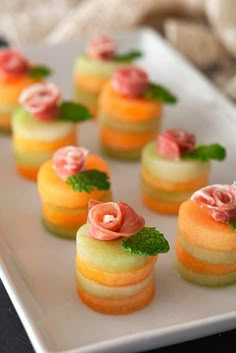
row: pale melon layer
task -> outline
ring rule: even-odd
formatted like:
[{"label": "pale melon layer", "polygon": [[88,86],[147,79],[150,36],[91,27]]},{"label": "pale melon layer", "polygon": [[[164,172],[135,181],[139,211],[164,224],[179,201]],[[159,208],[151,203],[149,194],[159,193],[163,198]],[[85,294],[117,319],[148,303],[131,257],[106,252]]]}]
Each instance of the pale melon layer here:
[{"label": "pale melon layer", "polygon": [[25,138],[33,140],[46,141],[51,141],[55,140],[60,139],[72,132],[75,128],[75,124],[56,120],[44,122],[36,119],[28,112],[24,108],[20,108],[16,110],[13,116],[12,125],[13,130],[15,134],[18,134]]},{"label": "pale melon layer", "polygon": [[87,106],[96,108],[97,106],[98,94],[87,91],[84,89],[80,87],[76,88],[75,87],[74,94],[74,98],[76,101],[86,105]]},{"label": "pale melon layer", "polygon": [[180,233],[178,233],[177,238],[182,247],[192,256],[198,260],[212,264],[232,264],[236,263],[236,251],[213,251],[202,248],[195,246],[188,242],[182,237]]},{"label": "pale melon layer", "polygon": [[81,286],[83,290],[89,293],[98,297],[109,298],[114,298],[112,299],[120,298],[124,298],[135,295],[141,291],[146,287],[147,287],[150,282],[153,281],[153,271],[149,275],[148,277],[136,284],[124,286],[115,286],[115,287],[103,285],[92,280],[85,278],[77,269],[76,273],[77,283]]},{"label": "pale melon layer", "polygon": [[143,267],[153,260],[153,257],[148,256],[144,256],[132,255],[121,247],[121,239],[107,241],[103,241],[94,239],[87,236],[87,233],[90,226],[89,224],[85,224],[78,230],[76,240],[76,251],[78,256],[85,262],[92,267],[100,271],[109,272],[127,272],[139,269]]},{"label": "pale melon layer", "polygon": [[193,160],[173,160],[162,157],[157,154],[156,147],[156,142],[149,142],[144,148],[142,152],[142,168],[154,178],[162,179],[171,182],[186,182],[197,178],[203,175],[209,174],[210,170],[210,163]]},{"label": "pale melon layer", "polygon": [[77,57],[75,61],[74,70],[74,74],[76,74],[91,75],[98,76],[106,78],[110,78],[115,70],[121,67],[123,67],[131,64],[131,60],[124,61],[120,62],[112,60],[95,60],[91,58],[85,54],[82,54]]},{"label": "pale melon layer", "polygon": [[30,167],[35,167],[39,168],[43,163],[51,158],[54,151],[50,152],[31,152],[17,148],[16,146],[13,146],[14,154],[16,160],[19,164]]},{"label": "pale melon layer", "polygon": [[161,202],[180,203],[187,199],[192,195],[193,191],[169,191],[163,190],[156,188],[151,187],[142,177],[141,183],[141,187],[142,191],[155,201],[155,200]]},{"label": "pale melon layer", "polygon": [[109,147],[101,143],[101,147],[103,152],[107,155],[114,158],[130,161],[135,161],[139,159],[140,159],[141,151],[141,149],[140,148],[130,149],[132,148],[114,149]]},{"label": "pale melon layer", "polygon": [[236,271],[227,274],[221,275],[207,275],[195,272],[187,268],[181,263],[177,260],[176,261],[176,269],[179,274],[186,280],[192,283],[193,283],[204,286],[213,287],[220,287],[232,284],[236,282]]}]

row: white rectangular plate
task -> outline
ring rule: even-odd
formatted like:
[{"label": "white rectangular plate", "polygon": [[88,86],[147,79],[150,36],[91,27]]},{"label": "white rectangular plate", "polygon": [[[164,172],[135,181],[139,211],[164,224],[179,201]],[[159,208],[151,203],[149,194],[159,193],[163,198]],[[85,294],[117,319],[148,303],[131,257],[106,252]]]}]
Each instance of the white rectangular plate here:
[{"label": "white rectangular plate", "polygon": [[[139,172],[140,168],[139,163],[124,163],[107,159],[111,165],[114,200],[122,200],[130,204],[146,218],[147,224],[155,226],[165,234],[172,248],[169,254],[161,255],[156,268],[156,292],[153,302],[142,311],[126,316],[108,316],[95,313],[82,304],[76,294],[74,270],[75,245],[74,241],[61,240],[46,233],[41,224],[40,204],[36,185],[19,177],[15,172],[10,137],[0,137],[0,190],[1,194],[0,217],[0,275],[27,331],[36,352],[88,353],[93,352],[138,352],[214,333],[236,327],[235,294],[235,287],[216,289],[201,288],[184,282],[175,272],[173,265],[174,253],[174,239],[176,231],[177,218],[155,214],[144,207],[140,200]],[[232,183],[236,177],[235,171],[236,161],[236,111],[233,105],[217,92],[215,88],[157,35],[149,29],[141,29],[117,35],[121,48],[139,48],[146,54],[139,64],[147,69],[152,79],[169,87],[180,98],[177,106],[165,108],[165,112],[163,128],[183,128],[196,134],[198,139],[206,143],[218,142],[226,146],[228,153],[226,161],[213,164],[210,183]],[[25,53],[35,61],[47,64],[55,69],[53,80],[62,88],[65,97],[71,97],[72,67],[75,55],[83,50],[87,37],[75,42],[71,42],[52,47],[26,48]],[[80,143],[94,152],[100,153],[95,122],[83,124],[79,132]]]}]

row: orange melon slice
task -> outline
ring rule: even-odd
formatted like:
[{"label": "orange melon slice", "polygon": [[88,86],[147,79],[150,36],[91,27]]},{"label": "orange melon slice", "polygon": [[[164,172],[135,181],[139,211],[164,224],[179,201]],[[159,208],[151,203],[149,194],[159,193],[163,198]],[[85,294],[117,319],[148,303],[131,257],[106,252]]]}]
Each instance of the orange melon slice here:
[{"label": "orange melon slice", "polygon": [[99,101],[99,109],[107,115],[112,116],[117,119],[122,121],[139,122],[143,122],[155,117],[160,117],[162,112],[162,106],[160,103],[149,100],[142,98],[128,98],[119,94],[115,91],[110,83],[107,83],[102,91]]},{"label": "orange melon slice", "polygon": [[11,114],[6,113],[2,114],[0,112],[0,130],[2,127],[5,131],[6,130],[10,131],[11,129]]},{"label": "orange melon slice", "polygon": [[191,244],[197,247],[215,251],[236,251],[236,235],[234,231],[226,224],[214,221],[214,220],[209,214],[206,207],[201,207],[196,203],[190,200],[187,200],[181,204],[180,211],[179,209],[178,226],[179,232],[184,239]]},{"label": "orange melon slice", "polygon": [[107,78],[95,76],[85,75],[80,75],[76,74],[74,78],[75,85],[78,89],[80,88],[86,91],[93,93],[99,93],[107,82],[108,80]]},{"label": "orange melon slice", "polygon": [[76,267],[83,276],[91,280],[93,280],[100,284],[108,286],[123,286],[128,285],[135,284],[145,279],[149,275],[153,268],[157,260],[157,256],[151,258],[149,262],[145,266],[135,270],[127,272],[122,272],[116,273],[100,271],[92,267],[76,255]]},{"label": "orange melon slice", "polygon": [[176,254],[178,261],[182,263],[185,267],[195,272],[204,274],[209,275],[221,275],[236,271],[236,263],[234,264],[212,264],[198,260],[192,256],[182,247],[177,238],[175,248]]},{"label": "orange melon slice", "polygon": [[78,285],[77,290],[79,296],[84,303],[92,309],[98,312],[115,315],[132,313],[143,308],[150,303],[154,295],[154,281],[151,281],[146,288],[141,291],[135,295],[128,297],[120,299],[116,299],[106,298],[97,297],[85,291]]},{"label": "orange melon slice", "polygon": [[157,201],[157,200],[152,198],[148,195],[146,193],[142,192],[141,194],[142,202],[150,209],[160,213],[167,214],[177,214],[180,206],[180,203],[168,202],[161,201]]},{"label": "orange melon slice", "polygon": [[154,131],[143,133],[135,134],[129,133],[125,133],[108,128],[103,126],[104,127],[100,127],[100,133],[101,141],[104,145],[114,149],[117,148],[129,150],[130,149],[141,148],[147,143],[152,140],[156,137],[156,131]]},{"label": "orange melon slice", "polygon": [[34,167],[24,166],[18,163],[16,163],[16,169],[20,175],[21,175],[25,178],[30,180],[35,181],[37,180],[38,168]]},{"label": "orange melon slice", "polygon": [[[46,203],[53,204],[60,207],[65,207],[65,205],[69,208],[82,208],[87,207],[88,201],[91,199],[101,200],[107,192],[106,190],[99,190],[95,188],[90,193],[82,192],[77,192],[73,191],[72,187],[64,181],[59,178],[52,167],[52,161],[50,160],[43,164],[40,169],[38,175],[38,187],[42,200]],[[88,154],[86,161],[86,169],[96,169],[105,172],[109,175],[110,173],[109,168],[106,162],[100,157],[93,154]]]},{"label": "orange melon slice", "polygon": [[18,104],[18,100],[19,96],[23,89],[37,82],[41,82],[43,80],[34,80],[28,76],[24,76],[24,77],[17,78],[13,80],[4,80],[0,81],[0,103],[3,104],[10,105],[14,105]]}]

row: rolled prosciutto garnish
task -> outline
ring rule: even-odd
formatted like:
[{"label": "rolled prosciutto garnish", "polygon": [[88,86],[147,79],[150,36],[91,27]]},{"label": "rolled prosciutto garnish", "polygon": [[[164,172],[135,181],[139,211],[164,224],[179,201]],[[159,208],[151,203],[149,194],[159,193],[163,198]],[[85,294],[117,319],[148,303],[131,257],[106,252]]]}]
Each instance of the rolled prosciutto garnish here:
[{"label": "rolled prosciutto garnish", "polygon": [[102,203],[98,201],[92,200],[89,203],[88,222],[90,226],[88,234],[91,238],[102,240],[113,240],[118,238],[123,237],[127,238],[136,233],[143,228],[145,223],[144,218],[136,213],[130,206],[123,202],[119,201],[119,203],[111,202]]},{"label": "rolled prosciutto garnish", "polygon": [[39,120],[46,121],[52,120],[56,118],[59,112],[58,104],[61,97],[60,91],[55,84],[51,83],[38,83],[34,84],[23,90],[19,98],[19,103],[23,105],[25,109],[29,112],[36,118]]},{"label": "rolled prosciutto garnish", "polygon": [[52,164],[53,168],[58,176],[63,180],[67,180],[70,176],[77,174],[82,171],[85,170],[86,158],[88,151],[87,149],[81,147],[71,146],[67,146],[59,149],[54,153],[52,160]]},{"label": "rolled prosciutto garnish", "polygon": [[113,76],[112,81],[112,85],[115,90],[119,93],[128,97],[134,98],[137,97],[142,97],[148,85],[148,76],[146,72],[140,68],[133,66],[132,67],[122,68],[116,70]]},{"label": "rolled prosciutto garnish", "polygon": [[165,131],[161,136],[160,134],[157,138],[157,151],[159,155],[170,159],[178,159],[184,154],[190,152],[195,148],[196,144],[196,142],[195,135],[187,132],[183,130],[173,129]]},{"label": "rolled prosciutto garnish", "polygon": [[30,65],[29,61],[18,51],[14,49],[9,49],[9,48],[0,51],[0,78],[18,78],[24,75],[29,71]]},{"label": "rolled prosciutto garnish", "polygon": [[191,200],[195,202],[201,206],[207,207],[209,213],[214,220],[218,222],[225,223],[236,220],[236,185],[225,185],[215,184],[213,185],[207,186],[197,191],[192,195]]},{"label": "rolled prosciutto garnish", "polygon": [[117,46],[115,41],[111,38],[107,36],[103,35],[94,38],[89,42],[86,50],[88,55],[93,59],[98,60],[107,60],[112,59],[115,55]]}]

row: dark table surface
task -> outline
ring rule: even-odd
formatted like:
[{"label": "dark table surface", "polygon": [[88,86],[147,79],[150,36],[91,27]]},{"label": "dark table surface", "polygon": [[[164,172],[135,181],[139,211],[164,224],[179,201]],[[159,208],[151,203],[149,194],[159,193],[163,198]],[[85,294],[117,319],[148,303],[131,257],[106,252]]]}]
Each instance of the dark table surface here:
[{"label": "dark table surface", "polygon": [[[1,281],[0,282],[0,353],[34,353],[34,350],[29,340],[7,293]],[[236,353],[236,329],[234,330],[203,338],[171,346],[149,351],[149,353],[183,353],[187,352],[196,353],[207,353],[211,351],[215,353]],[[124,351],[120,353],[125,353]]]}]

